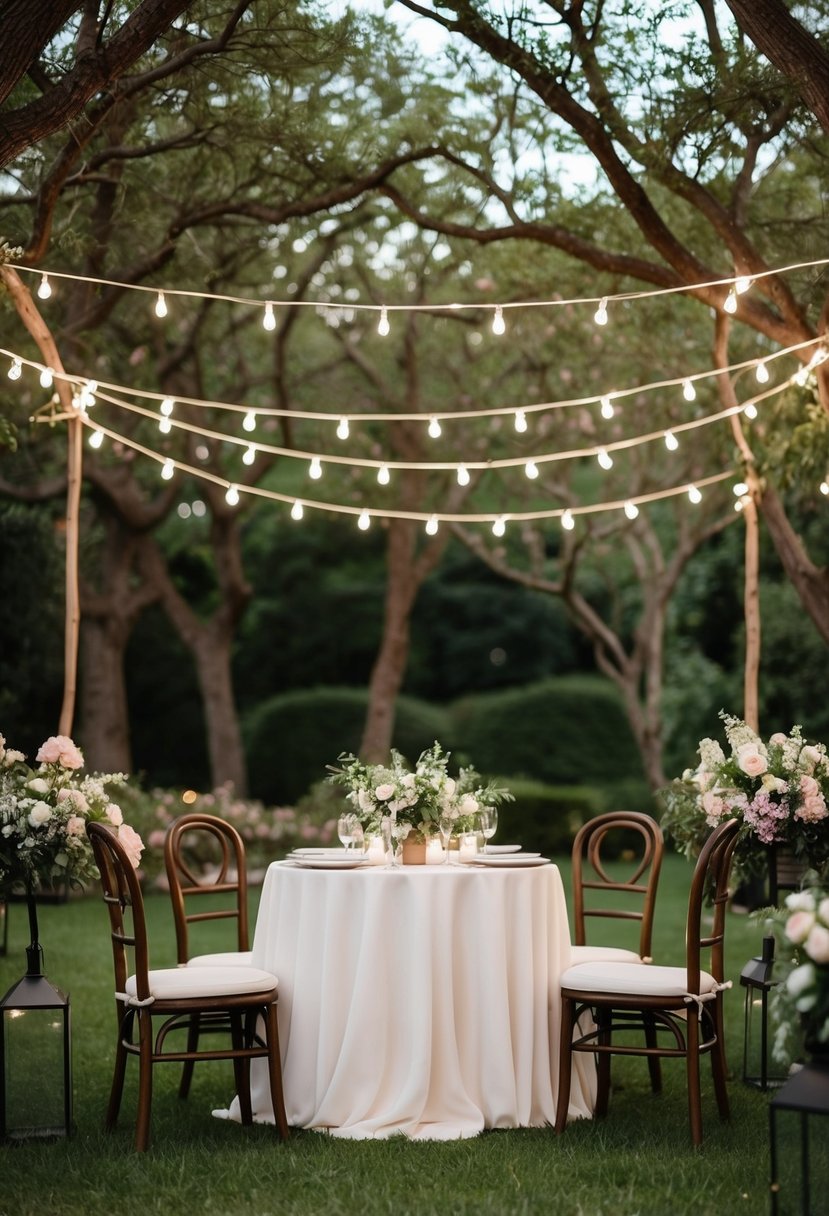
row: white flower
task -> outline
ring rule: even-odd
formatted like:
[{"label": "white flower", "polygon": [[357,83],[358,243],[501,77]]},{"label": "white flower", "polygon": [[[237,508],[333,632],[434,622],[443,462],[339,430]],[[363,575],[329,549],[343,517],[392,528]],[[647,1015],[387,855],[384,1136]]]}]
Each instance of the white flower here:
[{"label": "white flower", "polygon": [[106,809],[105,813],[108,820],[112,825],[117,827],[123,824],[123,814],[120,808],[112,802]]},{"label": "white flower", "polygon": [[456,787],[456,783],[454,779],[450,777],[446,777],[444,783],[443,789],[445,794],[450,797],[454,794]]},{"label": "white flower", "polygon": [[6,749],[2,759],[2,763],[4,767],[10,767],[15,763],[25,761],[25,755],[20,751],[13,749]]},{"label": "white flower", "polygon": [[763,789],[770,793],[777,792],[784,792],[787,788],[787,782],[781,778],[777,777],[767,772],[762,775],[761,784]]},{"label": "white flower", "polygon": [[49,786],[46,780],[42,778],[34,778],[27,783],[26,788],[37,794],[46,794],[49,790]]},{"label": "white flower", "polygon": [[810,745],[805,745],[802,749],[799,757],[801,765],[807,773],[811,773],[822,759],[822,752],[820,748]]},{"label": "white flower", "polygon": [[393,796],[395,792],[395,786],[390,783],[385,783],[376,787],[374,792],[377,800],[385,802]]},{"label": "white flower", "polygon": [[459,814],[465,816],[475,814],[479,809],[479,804],[472,794],[466,794],[461,798],[459,809]]},{"label": "white flower", "polygon": [[793,911],[800,910],[814,912],[816,908],[816,902],[814,896],[809,890],[790,893],[786,898],[785,903],[786,907]]},{"label": "white flower", "polygon": [[819,964],[829,963],[829,929],[819,924],[814,924],[805,941],[804,947],[810,958]]},{"label": "white flower", "polygon": [[712,771],[724,763],[725,757],[722,748],[718,742],[710,738],[704,738],[699,745],[699,752],[702,770]]},{"label": "white flower", "polygon": [[829,896],[820,901],[817,911],[820,919],[825,925],[829,926]]},{"label": "white flower", "polygon": [[360,789],[356,795],[358,805],[361,810],[366,813],[371,813],[374,809],[374,801],[371,796],[367,791]]},{"label": "white flower", "polygon": [[403,776],[401,784],[406,788],[410,790],[414,789],[416,782],[415,774],[411,773],[407,773]]},{"label": "white flower", "polygon": [[805,963],[798,967],[790,973],[786,981],[786,987],[790,994],[796,998],[802,994],[814,981],[815,977],[814,965],[811,963]]},{"label": "white flower", "polygon": [[768,763],[761,744],[757,743],[745,743],[738,748],[736,753],[738,767],[749,776],[755,777],[765,773],[768,767]]},{"label": "white flower", "polygon": [[28,822],[33,827],[37,827],[47,822],[52,816],[52,808],[44,802],[38,801],[33,806],[28,816]]}]

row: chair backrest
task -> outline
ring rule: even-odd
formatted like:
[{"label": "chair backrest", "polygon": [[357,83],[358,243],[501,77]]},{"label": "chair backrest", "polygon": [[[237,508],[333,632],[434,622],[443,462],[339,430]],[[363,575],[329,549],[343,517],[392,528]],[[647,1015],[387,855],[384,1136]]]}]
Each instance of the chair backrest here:
[{"label": "chair backrest", "polygon": [[[711,950],[710,960],[706,969],[720,984],[724,977],[724,933],[731,867],[740,827],[738,819],[733,819],[718,825],[707,839],[697,859],[691,883],[686,934],[686,952],[688,979],[688,991],[692,993],[699,990],[702,950]],[[712,917],[710,931],[703,934],[703,915]]]},{"label": "chair backrest", "polygon": [[[611,812],[596,817],[584,824],[574,839],[572,853],[574,944],[582,946],[586,944],[586,917],[640,921],[639,952],[641,958],[650,957],[656,892],[664,849],[663,834],[657,822],[648,815],[638,812]],[[588,907],[586,896],[587,891],[613,893],[613,907],[602,899]],[[620,853],[620,836],[625,848]]]},{"label": "chair backrest", "polygon": [[[228,822],[218,817],[201,813],[192,813],[180,817],[169,827],[165,839],[165,863],[175,922],[178,962],[185,963],[189,957],[189,924],[197,922],[222,919],[236,919],[236,949],[243,952],[249,950],[248,896],[245,845],[238,831]],[[226,905],[190,912],[188,900],[206,895],[223,895],[228,897]],[[198,854],[204,854],[205,845],[210,856],[211,871],[207,877]]]},{"label": "chair backrest", "polygon": [[86,828],[100,876],[103,898],[109,913],[111,938],[114,962],[116,993],[123,993],[128,976],[135,974],[138,1000],[145,1000],[150,994],[148,977],[149,965],[149,954],[142,892],[136,872],[114,830],[99,823],[88,822]]}]

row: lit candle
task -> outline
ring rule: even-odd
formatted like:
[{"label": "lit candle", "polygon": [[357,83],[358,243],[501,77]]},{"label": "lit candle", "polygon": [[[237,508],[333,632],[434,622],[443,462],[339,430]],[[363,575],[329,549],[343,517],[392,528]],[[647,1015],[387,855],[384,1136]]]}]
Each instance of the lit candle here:
[{"label": "lit candle", "polygon": [[471,862],[473,858],[477,856],[478,852],[478,841],[476,833],[469,833],[461,835],[459,842],[459,862],[464,863]]},{"label": "lit candle", "polygon": [[443,863],[443,851],[440,840],[436,837],[428,840],[426,850],[426,864],[431,865],[437,865]]},{"label": "lit candle", "polygon": [[368,846],[366,852],[369,863],[375,865],[384,865],[386,860],[385,850],[382,838],[379,836],[373,836],[368,839]]}]

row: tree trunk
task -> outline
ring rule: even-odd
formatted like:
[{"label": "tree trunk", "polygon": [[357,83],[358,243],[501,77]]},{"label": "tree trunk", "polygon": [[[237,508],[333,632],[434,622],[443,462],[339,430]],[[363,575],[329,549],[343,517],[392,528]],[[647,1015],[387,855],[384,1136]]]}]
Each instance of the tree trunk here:
[{"label": "tree trunk", "polygon": [[829,572],[826,567],[817,568],[810,560],[799,537],[789,522],[782,504],[775,490],[767,484],[760,501],[760,508],[765,522],[787,575],[795,587],[802,602],[824,641],[829,645]]},{"label": "tree trunk", "polygon": [[82,674],[81,735],[87,769],[92,771],[132,773],[132,767],[126,687],[124,675],[124,654],[132,622],[127,623],[122,616],[114,614],[98,617],[85,616],[82,629],[81,664]]},{"label": "tree trunk", "polygon": [[196,663],[198,683],[201,690],[205,716],[212,783],[214,787],[230,782],[239,798],[247,796],[247,770],[233,687],[231,663],[232,634],[204,625],[193,637],[190,649]]}]

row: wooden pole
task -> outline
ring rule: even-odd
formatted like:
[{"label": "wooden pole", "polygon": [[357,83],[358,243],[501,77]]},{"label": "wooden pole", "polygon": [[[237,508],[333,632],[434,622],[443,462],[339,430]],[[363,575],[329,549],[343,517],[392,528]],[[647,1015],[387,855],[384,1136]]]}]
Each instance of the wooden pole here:
[{"label": "wooden pole", "polygon": [[67,496],[66,505],[65,618],[64,691],[58,729],[60,734],[71,735],[75,710],[80,618],[80,604],[78,574],[79,522],[82,479],[83,424],[74,403],[71,385],[64,379],[64,369],[54,338],[36,306],[29,291],[14,269],[0,263],[0,279],[7,289],[21,319],[37,345],[44,363],[55,375],[55,389],[62,411],[68,422]]}]

